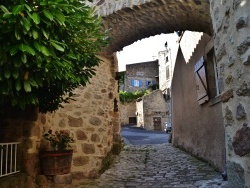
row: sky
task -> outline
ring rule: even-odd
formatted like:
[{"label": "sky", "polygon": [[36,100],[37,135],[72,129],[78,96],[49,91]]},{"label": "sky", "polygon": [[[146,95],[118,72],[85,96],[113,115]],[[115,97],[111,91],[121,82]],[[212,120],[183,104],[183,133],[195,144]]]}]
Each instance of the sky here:
[{"label": "sky", "polygon": [[171,47],[171,44],[177,43],[176,42],[178,38],[177,36],[174,32],[173,34],[164,34],[158,35],[144,39],[138,41],[128,46],[124,47],[122,51],[117,52],[119,71],[124,71],[127,63],[128,64],[137,63],[151,61],[157,59],[159,50],[160,51],[162,51],[166,49],[165,47],[165,43],[168,42],[168,47]]}]

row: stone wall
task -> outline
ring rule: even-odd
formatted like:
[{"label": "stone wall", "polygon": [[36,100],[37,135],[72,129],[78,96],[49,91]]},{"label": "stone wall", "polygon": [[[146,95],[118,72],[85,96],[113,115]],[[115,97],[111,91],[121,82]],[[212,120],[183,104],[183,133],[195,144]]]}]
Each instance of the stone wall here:
[{"label": "stone wall", "polygon": [[73,180],[81,182],[85,178],[94,178],[98,176],[98,171],[101,167],[102,160],[112,148],[114,143],[120,139],[120,129],[118,109],[118,102],[119,100],[117,90],[118,87],[117,82],[114,77],[114,70],[117,70],[114,63],[112,67],[113,62],[102,57],[102,62],[96,69],[96,74],[90,81],[90,83],[85,86],[81,86],[74,91],[73,100],[66,104],[64,104],[62,108],[46,117],[51,119],[51,121],[46,123],[46,129],[58,130],[62,129],[69,130],[74,137],[75,141],[72,145],[74,150],[71,172],[72,172]]},{"label": "stone wall", "polygon": [[160,90],[156,90],[154,91],[153,91],[149,94],[143,97],[141,101],[137,102],[138,123],[139,126],[143,126],[146,130],[153,130],[155,129],[153,119],[154,121],[154,117],[159,117],[161,120],[161,126],[160,130],[162,130],[163,131],[165,127],[165,122],[170,120],[169,114],[170,116],[169,108],[170,110],[170,104],[166,102],[161,91]]},{"label": "stone wall", "polygon": [[[126,65],[125,84],[125,91],[135,91],[139,90],[139,91],[143,90],[150,89],[149,84],[148,86],[147,81],[150,81],[151,84],[150,85],[158,83],[158,81],[155,77],[159,75],[158,64],[158,60],[154,61],[144,62],[141,63],[131,64]],[[139,80],[141,83],[141,85],[137,87],[133,86],[131,83],[132,80]]]},{"label": "stone wall", "polygon": [[250,30],[250,1],[246,0],[240,0],[222,1],[210,0],[211,7],[210,7],[213,23],[213,27],[215,35],[215,43],[214,41],[216,57],[219,64],[220,70],[220,76],[222,83],[223,92],[221,96],[222,100],[223,115],[224,119],[224,124],[226,131],[227,165],[229,187],[250,187],[250,154],[249,156],[250,150],[249,122],[250,116],[250,81],[249,83],[250,77],[250,40],[249,36]]},{"label": "stone wall", "polygon": [[39,163],[39,151],[43,129],[43,125],[45,125],[45,116],[41,114],[38,114],[38,110],[34,107],[30,107],[23,111],[16,109],[10,108],[6,108],[5,114],[5,118],[1,118],[0,123],[1,130],[0,137],[0,142],[21,142],[18,148],[17,157],[17,169],[21,171],[15,175],[6,177],[0,181],[0,187],[5,187],[3,186],[12,187],[17,186],[21,188],[27,188],[25,187],[36,188],[36,181],[40,170]]},{"label": "stone wall", "polygon": [[136,102],[132,102],[128,103],[122,104],[120,106],[120,115],[121,125],[128,125],[129,123],[129,117],[136,117]]}]

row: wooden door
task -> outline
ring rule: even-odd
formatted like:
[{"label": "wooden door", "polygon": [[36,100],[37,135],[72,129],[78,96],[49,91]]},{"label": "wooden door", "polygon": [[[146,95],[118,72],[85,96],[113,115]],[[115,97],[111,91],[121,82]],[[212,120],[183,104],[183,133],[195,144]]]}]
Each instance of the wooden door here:
[{"label": "wooden door", "polygon": [[158,131],[162,131],[161,121],[161,117],[153,117],[153,120],[154,130]]}]

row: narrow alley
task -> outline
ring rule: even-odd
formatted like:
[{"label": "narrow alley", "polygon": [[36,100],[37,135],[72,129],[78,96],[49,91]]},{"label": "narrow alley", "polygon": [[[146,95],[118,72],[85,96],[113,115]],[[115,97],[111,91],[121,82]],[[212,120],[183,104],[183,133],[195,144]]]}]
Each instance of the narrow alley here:
[{"label": "narrow alley", "polygon": [[111,168],[101,175],[101,177],[88,185],[81,186],[78,188],[175,188],[173,187],[182,188],[227,188],[226,181],[223,181],[220,173],[214,171],[214,169],[207,164],[198,160],[186,153],[168,143],[163,144],[147,145],[126,145],[120,155],[116,157],[115,161]]}]

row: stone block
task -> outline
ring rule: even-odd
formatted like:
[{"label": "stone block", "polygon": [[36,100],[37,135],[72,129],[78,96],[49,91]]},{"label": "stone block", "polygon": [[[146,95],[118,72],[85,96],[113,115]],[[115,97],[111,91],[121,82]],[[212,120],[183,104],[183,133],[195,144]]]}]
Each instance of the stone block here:
[{"label": "stone block", "polygon": [[89,122],[90,124],[98,126],[102,124],[102,121],[97,117],[91,117],[89,120]]},{"label": "stone block", "polygon": [[26,154],[24,158],[23,165],[24,163],[25,170],[28,174],[29,176],[34,177],[37,175],[38,171],[38,158],[37,154]]},{"label": "stone block", "polygon": [[228,180],[228,185],[230,185],[230,188],[241,188],[245,187],[244,169],[238,164],[237,163],[228,161],[227,164]]},{"label": "stone block", "polygon": [[76,180],[81,180],[86,177],[84,173],[81,171],[75,171],[70,174],[72,174],[72,178]]},{"label": "stone block", "polygon": [[83,153],[88,154],[94,154],[95,152],[95,148],[94,144],[88,144],[84,143],[86,144],[82,144],[82,149]]},{"label": "stone block", "polygon": [[89,163],[89,157],[87,156],[77,156],[79,157],[74,157],[73,160],[73,165],[76,166],[83,166]]},{"label": "stone block", "polygon": [[237,107],[236,116],[237,119],[241,119],[245,117],[246,116],[246,112],[243,106],[241,105],[243,104],[239,104]]},{"label": "stone block", "polygon": [[87,140],[88,136],[87,138],[87,135],[85,134],[86,133],[81,130],[77,130],[76,133],[77,140]]},{"label": "stone block", "polygon": [[92,134],[91,137],[91,141],[96,142],[100,142],[100,136],[97,134]]},{"label": "stone block", "polygon": [[45,177],[47,176],[42,175],[38,175],[36,178],[36,184],[37,184],[39,188],[45,188],[49,187],[49,183],[47,178]]},{"label": "stone block", "polygon": [[235,154],[240,155],[238,156],[243,156],[250,153],[250,128],[245,125],[245,126],[237,131],[234,137],[232,145],[233,145],[234,150]]},{"label": "stone block", "polygon": [[250,45],[250,37],[247,37],[241,44],[237,46],[237,51],[239,55],[242,55],[249,49]]},{"label": "stone block", "polygon": [[250,96],[250,82],[248,82],[248,83],[244,81],[240,87],[238,87],[240,88],[236,90],[236,94],[239,96]]},{"label": "stone block", "polygon": [[70,185],[72,182],[72,175],[70,174],[65,174],[61,175],[55,175],[53,178],[53,182],[56,184],[63,184]]},{"label": "stone block", "polygon": [[83,125],[83,121],[81,117],[77,118],[70,116],[68,116],[68,123],[70,127],[82,127]]},{"label": "stone block", "polygon": [[248,17],[240,17],[236,22],[236,27],[238,30],[242,28],[247,26],[248,19],[246,18]]}]

